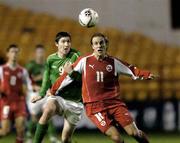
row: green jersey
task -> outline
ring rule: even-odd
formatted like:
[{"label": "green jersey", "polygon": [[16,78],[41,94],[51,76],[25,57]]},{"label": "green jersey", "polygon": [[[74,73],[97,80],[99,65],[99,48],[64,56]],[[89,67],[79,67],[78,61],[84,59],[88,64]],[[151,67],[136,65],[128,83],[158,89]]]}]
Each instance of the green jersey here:
[{"label": "green jersey", "polygon": [[[47,91],[57,79],[57,78],[63,74],[64,70],[64,66],[66,62],[69,62],[74,63],[80,55],[80,52],[77,51],[73,49],[71,49],[68,55],[64,58],[62,58],[58,56],[58,53],[50,54],[52,55],[48,56],[46,63],[45,70],[44,72],[42,85],[40,91],[40,96],[45,96]],[[74,95],[72,96],[70,95],[71,91],[64,91],[60,96],[61,96],[65,99],[74,100],[80,99],[81,94],[80,93],[79,91],[76,97]],[[68,90],[74,88],[74,87],[70,86],[73,88],[68,88]],[[76,90],[80,90],[78,89],[76,88]],[[73,93],[74,91],[74,90],[72,91]],[[77,98],[75,99],[73,98]]]},{"label": "green jersey", "polygon": [[45,67],[45,62],[44,64],[40,64],[36,63],[37,62],[33,60],[31,61],[30,62],[26,64],[26,69],[28,70],[29,74],[32,78],[33,83],[34,83],[39,86],[41,86],[42,82],[42,79],[35,81],[33,80],[33,76],[43,75],[42,74],[44,73]]}]

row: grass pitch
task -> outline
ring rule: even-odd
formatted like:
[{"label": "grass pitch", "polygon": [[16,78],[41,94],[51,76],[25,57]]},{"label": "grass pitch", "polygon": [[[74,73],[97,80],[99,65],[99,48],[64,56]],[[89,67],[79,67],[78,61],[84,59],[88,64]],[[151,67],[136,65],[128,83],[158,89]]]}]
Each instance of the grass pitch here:
[{"label": "grass pitch", "polygon": [[[113,143],[109,138],[102,134],[98,131],[92,131],[88,132],[76,131],[73,137],[73,143]],[[156,133],[152,134],[148,134],[148,135],[150,139],[150,143],[180,143],[180,136],[177,132],[177,134],[165,134]],[[0,138],[0,143],[15,143],[15,135],[14,133],[2,138]],[[135,140],[128,136],[123,134],[122,137],[124,138],[125,142],[126,143],[138,143]],[[50,143],[47,137],[46,136],[43,143]]]}]

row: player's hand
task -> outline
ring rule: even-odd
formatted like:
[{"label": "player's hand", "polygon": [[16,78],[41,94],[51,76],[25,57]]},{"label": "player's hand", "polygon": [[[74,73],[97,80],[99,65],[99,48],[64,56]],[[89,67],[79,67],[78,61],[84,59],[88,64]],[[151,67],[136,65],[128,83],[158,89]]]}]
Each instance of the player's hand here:
[{"label": "player's hand", "polygon": [[44,97],[37,95],[36,95],[31,98],[31,102],[34,103],[42,99]]},{"label": "player's hand", "polygon": [[64,72],[68,73],[68,74],[72,72],[73,68],[71,63],[70,62],[66,62],[64,66]]},{"label": "player's hand", "polygon": [[48,89],[46,93],[46,96],[54,96],[50,91],[50,89]]},{"label": "player's hand", "polygon": [[147,79],[149,80],[159,78],[159,75],[150,74],[148,78]]},{"label": "player's hand", "polygon": [[159,75],[150,74],[148,77],[141,76],[137,79],[144,80],[150,80],[154,79],[159,78]]}]

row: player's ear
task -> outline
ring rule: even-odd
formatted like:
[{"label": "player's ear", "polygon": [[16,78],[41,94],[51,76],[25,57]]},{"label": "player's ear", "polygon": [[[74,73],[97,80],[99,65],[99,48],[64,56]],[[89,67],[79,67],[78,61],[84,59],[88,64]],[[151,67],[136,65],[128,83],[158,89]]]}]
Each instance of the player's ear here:
[{"label": "player's ear", "polygon": [[56,42],[55,41],[55,46],[58,47],[58,43]]},{"label": "player's ear", "polygon": [[93,44],[92,42],[91,46],[93,50],[95,49],[93,45]]}]

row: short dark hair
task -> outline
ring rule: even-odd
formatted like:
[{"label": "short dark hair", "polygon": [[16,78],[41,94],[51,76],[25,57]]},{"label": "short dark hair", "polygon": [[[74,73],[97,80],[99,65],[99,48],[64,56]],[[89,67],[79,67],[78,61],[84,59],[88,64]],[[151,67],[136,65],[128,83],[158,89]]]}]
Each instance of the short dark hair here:
[{"label": "short dark hair", "polygon": [[67,32],[59,32],[56,34],[55,41],[57,44],[59,40],[63,37],[70,37],[71,40],[71,35]]},{"label": "short dark hair", "polygon": [[16,45],[18,44],[11,44],[7,47],[6,52],[9,52],[11,50],[9,49],[15,48],[19,49],[20,48]]},{"label": "short dark hair", "polygon": [[45,46],[41,44],[37,44],[35,47],[35,51],[37,49],[46,49],[43,47]]},{"label": "short dark hair", "polygon": [[95,37],[103,37],[107,45],[109,43],[108,39],[104,34],[100,33],[96,33],[91,36],[91,41],[90,42],[92,46],[92,39]]}]

